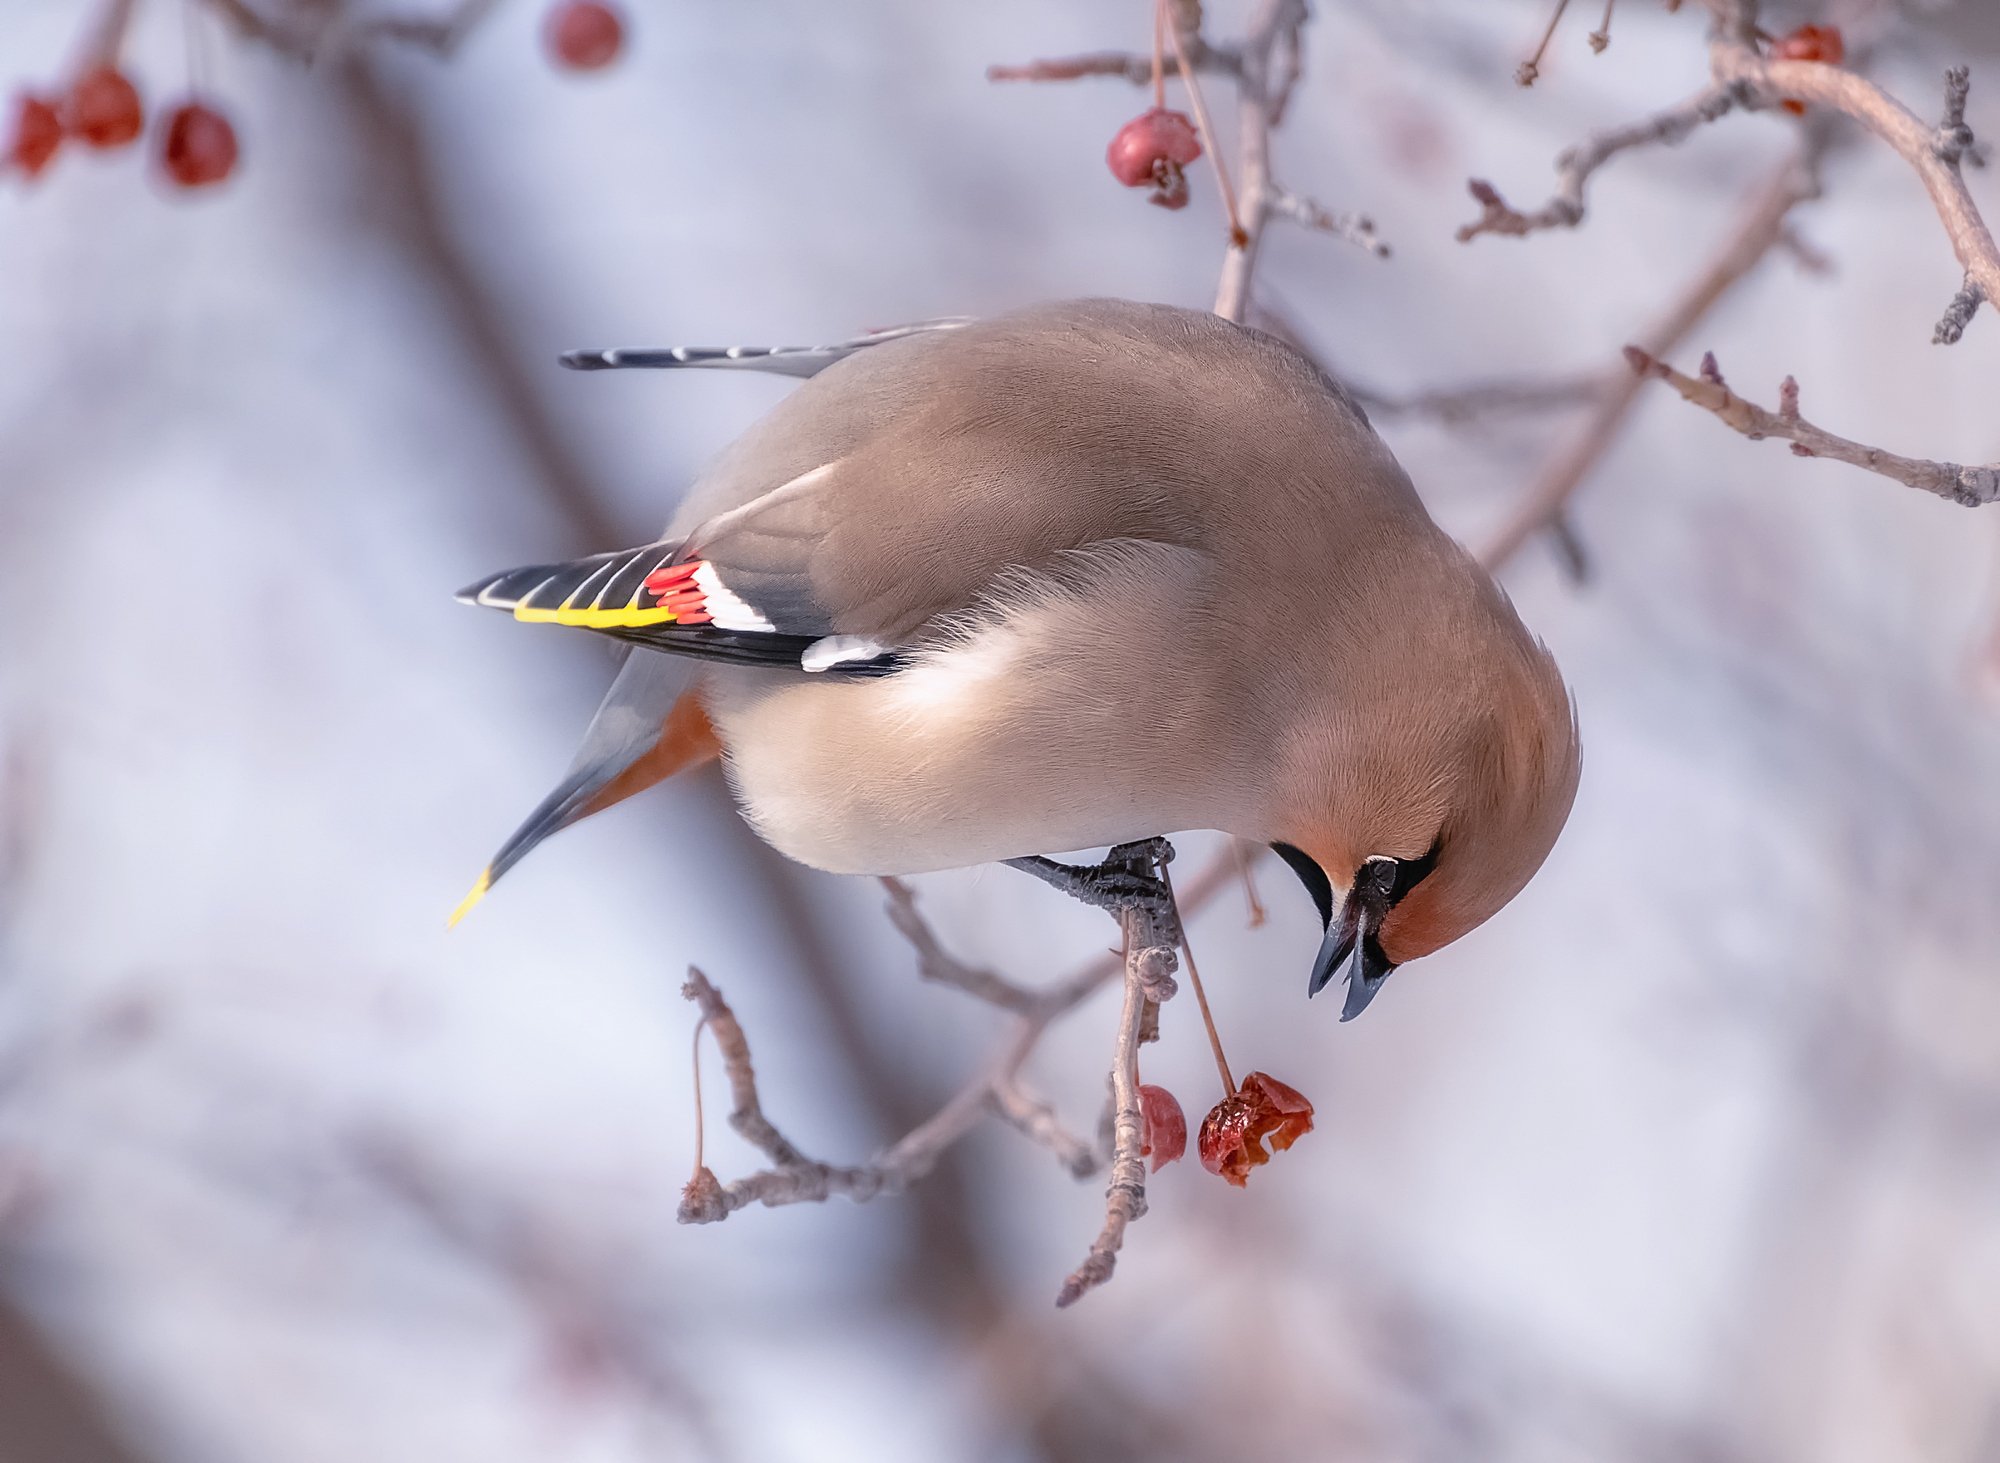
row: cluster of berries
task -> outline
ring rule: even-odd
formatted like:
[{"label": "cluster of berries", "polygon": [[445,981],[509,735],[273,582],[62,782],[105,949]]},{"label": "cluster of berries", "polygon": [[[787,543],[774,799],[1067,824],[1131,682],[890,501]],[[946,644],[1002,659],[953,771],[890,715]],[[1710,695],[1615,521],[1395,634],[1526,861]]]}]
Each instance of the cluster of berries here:
[{"label": "cluster of berries", "polygon": [[[85,72],[60,96],[24,92],[15,99],[12,131],[0,163],[30,178],[40,175],[52,162],[66,141],[105,151],[133,145],[145,131],[145,113],[138,90],[128,76],[114,65],[100,65]],[[238,146],[234,128],[226,116],[201,100],[189,99],[171,109],[156,129],[154,150],[163,175],[174,186],[193,190],[225,180],[237,166]]]},{"label": "cluster of berries", "polygon": [[[88,68],[60,94],[25,90],[14,99],[10,127],[0,148],[0,173],[11,171],[30,179],[41,176],[68,142],[98,150],[115,150],[135,144],[146,131],[146,112],[138,87],[120,66],[108,61]],[[235,127],[217,105],[191,97],[168,110],[155,128],[153,148],[162,177],[177,189],[201,189],[223,182],[235,172],[240,154]],[[625,25],[621,13],[607,0],[559,0],[545,20],[544,41],[552,61],[568,70],[596,70],[611,64],[624,48]]]},{"label": "cluster of berries", "polygon": [[[1313,1106],[1294,1089],[1267,1074],[1252,1071],[1237,1089],[1209,1111],[1198,1133],[1198,1152],[1204,1168],[1238,1187],[1246,1186],[1250,1169],[1268,1162],[1273,1152],[1287,1149],[1301,1136],[1313,1129]],[[1145,1083],[1138,1088],[1142,1129],[1141,1155],[1151,1157],[1153,1171],[1184,1156],[1188,1123],[1176,1098],[1163,1087]]]}]

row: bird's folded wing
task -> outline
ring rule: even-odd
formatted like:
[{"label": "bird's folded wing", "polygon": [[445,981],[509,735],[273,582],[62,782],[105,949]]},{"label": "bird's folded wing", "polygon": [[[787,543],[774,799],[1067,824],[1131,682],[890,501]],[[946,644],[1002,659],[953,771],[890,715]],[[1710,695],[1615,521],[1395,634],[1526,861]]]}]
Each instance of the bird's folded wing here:
[{"label": "bird's folded wing", "polygon": [[591,629],[631,643],[721,662],[833,671],[845,675],[882,674],[896,667],[887,647],[827,635],[822,618],[774,618],[730,590],[712,564],[681,556],[682,544],[656,543],[634,549],[559,563],[526,566],[487,577],[458,592],[462,602],[511,612],[516,620]]},{"label": "bird's folded wing", "polygon": [[1225,325],[1189,327],[1219,332],[1211,355],[1190,352],[1174,333],[1139,329],[1152,318],[1138,307],[1086,303],[952,329],[914,330],[869,346],[800,388],[734,444],[690,492],[666,535],[644,549],[499,574],[462,596],[531,619],[574,625],[684,653],[857,673],[896,668],[895,654],[918,646],[1027,583],[1086,575],[1093,550],[1125,543],[1205,551],[1209,498],[1223,474],[1213,459],[1244,444],[1216,390],[1240,373],[1250,338]]}]

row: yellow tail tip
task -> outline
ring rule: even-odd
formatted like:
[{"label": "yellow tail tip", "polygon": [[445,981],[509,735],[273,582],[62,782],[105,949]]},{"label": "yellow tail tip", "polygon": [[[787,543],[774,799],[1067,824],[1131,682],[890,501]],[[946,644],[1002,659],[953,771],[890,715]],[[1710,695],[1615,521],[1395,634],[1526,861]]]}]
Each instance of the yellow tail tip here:
[{"label": "yellow tail tip", "polygon": [[447,929],[455,927],[485,896],[491,885],[490,870],[483,871],[470,891],[447,918]]}]

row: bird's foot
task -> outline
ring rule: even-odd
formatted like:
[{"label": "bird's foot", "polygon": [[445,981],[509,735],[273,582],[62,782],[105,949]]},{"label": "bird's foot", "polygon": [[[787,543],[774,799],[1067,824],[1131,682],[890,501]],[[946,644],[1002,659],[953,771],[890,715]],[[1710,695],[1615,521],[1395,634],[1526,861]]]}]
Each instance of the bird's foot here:
[{"label": "bird's foot", "polygon": [[1162,871],[1174,856],[1174,849],[1166,839],[1157,837],[1113,847],[1100,864],[1074,867],[1040,855],[1004,860],[1007,865],[1029,873],[1083,903],[1116,914],[1135,909],[1152,919],[1158,928],[1178,938],[1179,920],[1174,898]]}]

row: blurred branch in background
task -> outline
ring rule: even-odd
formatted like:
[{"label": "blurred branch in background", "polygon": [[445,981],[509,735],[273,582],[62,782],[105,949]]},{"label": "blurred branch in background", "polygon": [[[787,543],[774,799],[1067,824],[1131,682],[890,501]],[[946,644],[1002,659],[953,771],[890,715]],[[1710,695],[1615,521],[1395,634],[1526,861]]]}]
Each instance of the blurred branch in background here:
[{"label": "blurred branch in background", "polygon": [[[1659,322],[1643,334],[1651,349],[1663,354],[1682,342],[1743,279],[1756,269],[1782,240],[1789,215],[1795,206],[1819,195],[1819,163],[1827,140],[1823,129],[1813,129],[1799,155],[1789,159],[1750,192],[1734,230],[1714,256],[1669,305]],[[1559,521],[1565,507],[1621,433],[1639,398],[1643,380],[1622,372],[1610,382],[1570,441],[1556,452],[1506,520],[1479,550],[1481,561],[1494,571],[1504,567],[1533,535]],[[1572,550],[1567,561],[1578,562]]]},{"label": "blurred branch in background", "polygon": [[378,39],[401,43],[448,59],[462,46],[498,0],[460,0],[437,16],[356,13],[350,5],[319,0],[283,0],[272,12],[244,0],[204,0],[241,38],[261,44],[296,61],[310,63],[346,52]]},{"label": "blurred branch in background", "polygon": [[488,1272],[512,1296],[541,1338],[540,1372],[557,1394],[579,1398],[616,1392],[648,1419],[654,1447],[694,1440],[706,1457],[725,1461],[735,1456],[700,1393],[666,1352],[669,1338],[634,1292],[629,1267],[566,1229],[558,1216],[531,1214],[509,1195],[485,1193],[465,1175],[447,1172],[404,1142],[384,1133],[363,1133],[353,1139],[352,1156],[357,1169],[398,1200],[448,1247]]},{"label": "blurred branch in background", "polygon": [[140,1463],[145,1455],[133,1450],[112,1426],[102,1401],[76,1377],[39,1334],[9,1305],[0,1301],[0,1458],[12,1463]]}]

